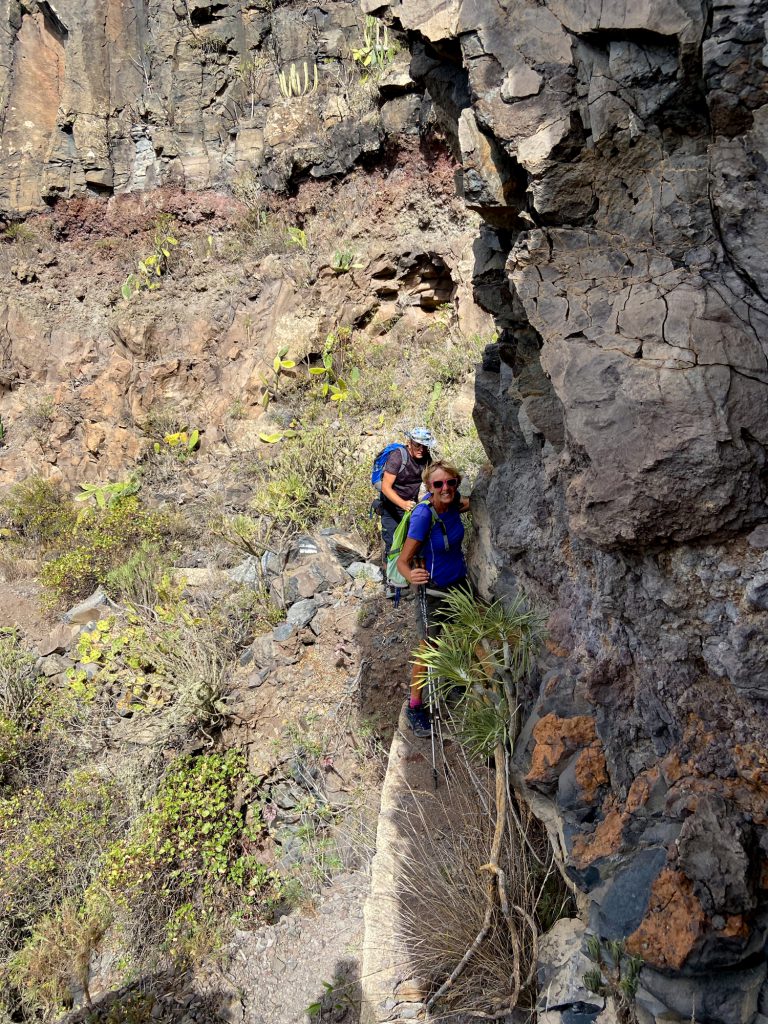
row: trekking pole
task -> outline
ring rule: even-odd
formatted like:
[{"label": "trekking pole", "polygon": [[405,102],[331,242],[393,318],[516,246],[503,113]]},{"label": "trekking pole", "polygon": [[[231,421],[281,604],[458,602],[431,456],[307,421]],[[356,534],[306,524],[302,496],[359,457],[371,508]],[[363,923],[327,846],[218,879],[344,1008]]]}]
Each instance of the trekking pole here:
[{"label": "trekking pole", "polygon": [[[438,789],[438,776],[436,764],[435,724],[434,703],[434,690],[431,667],[427,666],[427,704],[429,709],[431,730],[430,735],[431,741],[432,773],[434,788]],[[427,605],[426,585],[422,584],[418,586],[419,609],[424,629],[425,641],[429,641],[429,625]],[[414,564],[420,567],[424,567],[424,560],[419,558],[414,560]]]}]

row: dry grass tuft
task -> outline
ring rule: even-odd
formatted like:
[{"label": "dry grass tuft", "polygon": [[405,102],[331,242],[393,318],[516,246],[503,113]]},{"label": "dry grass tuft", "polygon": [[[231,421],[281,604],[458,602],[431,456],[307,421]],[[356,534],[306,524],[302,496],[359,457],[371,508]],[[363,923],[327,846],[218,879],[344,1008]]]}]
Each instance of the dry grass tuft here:
[{"label": "dry grass tuft", "polygon": [[[495,829],[494,770],[466,767],[439,799],[437,812],[422,808],[406,824],[408,870],[404,873],[399,895],[402,938],[412,957],[413,975],[429,979],[435,1011],[438,1015],[459,1012],[502,1017],[514,1009],[531,1010],[535,1007],[535,973],[538,936],[570,908],[571,898],[554,865],[549,844],[541,825],[529,815],[517,822],[520,812],[508,815],[507,835],[512,838],[503,845],[497,866],[503,873],[509,912],[505,915],[498,901],[489,900],[489,889],[497,883],[487,868]],[[453,974],[456,979],[435,999],[437,992]],[[485,918],[491,904],[490,922]]]}]

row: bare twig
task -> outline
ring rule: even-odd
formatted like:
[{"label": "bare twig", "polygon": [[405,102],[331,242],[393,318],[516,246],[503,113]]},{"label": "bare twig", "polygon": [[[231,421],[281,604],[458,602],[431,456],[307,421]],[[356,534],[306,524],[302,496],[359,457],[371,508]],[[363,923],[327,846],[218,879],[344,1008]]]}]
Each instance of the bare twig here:
[{"label": "bare twig", "polygon": [[460,961],[443,984],[439,988],[429,999],[426,1004],[427,1012],[455,982],[471,959],[474,953],[479,949],[489,932],[494,908],[493,904],[489,901],[485,914],[482,926],[474,940]]}]

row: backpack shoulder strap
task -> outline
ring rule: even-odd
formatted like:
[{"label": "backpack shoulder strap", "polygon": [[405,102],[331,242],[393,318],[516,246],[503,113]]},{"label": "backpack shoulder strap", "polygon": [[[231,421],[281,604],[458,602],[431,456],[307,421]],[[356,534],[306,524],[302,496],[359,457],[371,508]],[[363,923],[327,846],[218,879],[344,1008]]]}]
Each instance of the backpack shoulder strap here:
[{"label": "backpack shoulder strap", "polygon": [[445,524],[436,511],[429,498],[423,498],[418,502],[416,507],[423,504],[429,508],[431,515],[431,524],[428,532],[424,539],[425,544],[430,535],[432,530],[436,524],[440,526],[443,535],[444,551],[450,551],[450,545]]},{"label": "backpack shoulder strap", "polygon": [[432,516],[432,525],[430,531],[434,528],[435,524],[439,524],[443,534],[444,550],[449,552],[450,548],[450,544],[448,538],[446,525],[437,513],[433,505],[429,503]]}]

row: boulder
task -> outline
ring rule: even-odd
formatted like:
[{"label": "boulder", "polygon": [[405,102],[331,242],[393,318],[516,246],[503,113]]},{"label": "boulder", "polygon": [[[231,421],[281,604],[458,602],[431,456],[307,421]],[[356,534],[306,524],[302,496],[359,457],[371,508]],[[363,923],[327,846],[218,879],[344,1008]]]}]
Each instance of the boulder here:
[{"label": "boulder", "polygon": [[53,654],[62,654],[69,650],[71,644],[74,638],[77,634],[77,629],[72,625],[62,624],[41,640],[37,646],[38,653],[43,657]]},{"label": "boulder", "polygon": [[603,1001],[585,988],[583,982],[584,974],[595,966],[583,952],[586,935],[586,925],[577,918],[563,918],[542,936],[539,944],[537,966],[537,982],[539,993],[537,1015],[554,1011],[589,1007],[588,1013],[596,1015],[602,1009]]},{"label": "boulder", "polygon": [[766,976],[766,964],[763,962],[752,967],[728,971],[710,972],[704,975],[671,977],[644,967],[641,972],[641,983],[644,989],[684,1020],[695,1020],[707,1024],[752,1024],[758,1007],[758,996]]},{"label": "boulder", "polygon": [[315,601],[309,600],[300,600],[291,606],[288,611],[285,625],[301,629],[309,624],[317,613],[318,607]]},{"label": "boulder", "polygon": [[84,600],[64,613],[64,619],[66,623],[86,624],[99,620],[112,612],[116,607],[102,588],[98,588],[94,593]]},{"label": "boulder", "polygon": [[237,566],[228,571],[227,575],[233,582],[255,588],[261,584],[262,580],[262,563],[255,556],[249,555]]},{"label": "boulder", "polygon": [[[367,556],[367,546],[358,538],[333,528],[328,528],[321,531],[321,535],[332,549],[336,557],[344,568],[348,568],[351,563],[357,561],[365,561]],[[396,267],[388,257],[384,256],[378,263],[378,273],[394,276],[396,275]],[[377,271],[375,265],[371,270],[372,277],[376,275]]]},{"label": "boulder", "polygon": [[356,561],[349,564],[346,569],[348,574],[357,581],[369,581],[375,583],[383,583],[383,577],[382,569],[377,565],[367,562],[362,562]]}]

